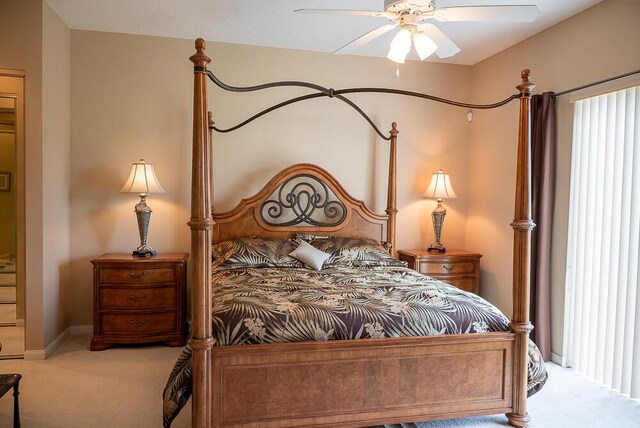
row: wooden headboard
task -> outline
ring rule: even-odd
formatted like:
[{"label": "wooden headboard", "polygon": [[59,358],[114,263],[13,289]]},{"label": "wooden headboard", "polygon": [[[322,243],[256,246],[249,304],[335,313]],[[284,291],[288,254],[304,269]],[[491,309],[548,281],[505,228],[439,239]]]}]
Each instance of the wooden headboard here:
[{"label": "wooden headboard", "polygon": [[389,216],[374,213],[361,201],[354,199],[330,173],[316,165],[304,163],[290,166],[278,173],[254,196],[243,200],[233,209],[227,212],[213,214],[214,223],[212,238],[213,243],[248,236],[290,238],[298,232],[302,232],[374,239],[384,241],[388,240],[388,226]]}]

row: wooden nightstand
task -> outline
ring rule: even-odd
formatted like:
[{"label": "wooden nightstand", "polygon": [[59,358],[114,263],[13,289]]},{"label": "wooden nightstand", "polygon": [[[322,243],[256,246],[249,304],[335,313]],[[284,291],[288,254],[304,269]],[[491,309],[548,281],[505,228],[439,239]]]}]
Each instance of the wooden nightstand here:
[{"label": "wooden nightstand", "polygon": [[91,351],[108,349],[112,344],[134,344],[154,342],[163,342],[170,346],[181,346],[185,345],[186,325],[185,321],[186,305],[186,263],[189,255],[185,253],[168,253],[150,257],[135,257],[129,254],[113,254],[104,254],[91,261],[94,266],[94,334],[91,343]]},{"label": "wooden nightstand", "polygon": [[463,250],[448,250],[444,253],[431,252],[419,250],[398,250],[399,259],[408,262],[408,267],[426,275],[433,277],[464,290],[478,294],[480,283],[480,271],[479,266],[481,254],[468,252]]}]

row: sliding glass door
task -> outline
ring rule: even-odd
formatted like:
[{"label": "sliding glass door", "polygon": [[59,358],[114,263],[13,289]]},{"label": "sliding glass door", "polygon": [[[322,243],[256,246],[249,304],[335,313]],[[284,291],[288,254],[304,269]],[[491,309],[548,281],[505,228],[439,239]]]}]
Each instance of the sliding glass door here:
[{"label": "sliding glass door", "polygon": [[564,358],[565,364],[601,382],[634,398],[640,398],[640,291],[638,286],[640,259],[640,86],[576,101],[574,105],[573,141],[565,313]]}]

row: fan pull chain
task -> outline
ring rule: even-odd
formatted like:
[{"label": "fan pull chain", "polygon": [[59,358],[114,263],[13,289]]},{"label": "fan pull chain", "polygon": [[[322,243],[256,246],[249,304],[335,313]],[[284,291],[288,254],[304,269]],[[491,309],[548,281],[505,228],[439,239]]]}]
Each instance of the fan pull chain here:
[{"label": "fan pull chain", "polygon": [[396,69],[395,78],[398,79],[399,79],[400,74],[399,67],[399,63],[396,63]]}]

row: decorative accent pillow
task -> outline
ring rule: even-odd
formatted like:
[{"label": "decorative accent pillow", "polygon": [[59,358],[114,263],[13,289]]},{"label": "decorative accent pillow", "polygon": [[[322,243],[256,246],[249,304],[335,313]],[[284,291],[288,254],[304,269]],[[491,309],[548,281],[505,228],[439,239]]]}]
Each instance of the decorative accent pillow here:
[{"label": "decorative accent pillow", "polygon": [[309,267],[314,269],[318,271],[322,270],[323,265],[326,260],[330,257],[330,255],[322,251],[315,248],[315,247],[304,241],[301,241],[298,246],[294,251],[290,253],[290,256],[302,262]]},{"label": "decorative accent pillow", "polygon": [[331,255],[331,257],[325,262],[324,266],[345,266],[367,267],[390,266],[406,266],[406,263],[392,257],[388,252],[391,247],[388,243],[366,238],[351,238],[315,235],[299,233],[294,239],[299,242],[307,242],[314,247]]},{"label": "decorative accent pillow", "polygon": [[214,267],[220,266],[241,267],[296,267],[301,268],[305,265],[289,255],[297,246],[296,243],[285,239],[248,237],[225,241],[215,244],[212,248],[212,258]]}]

